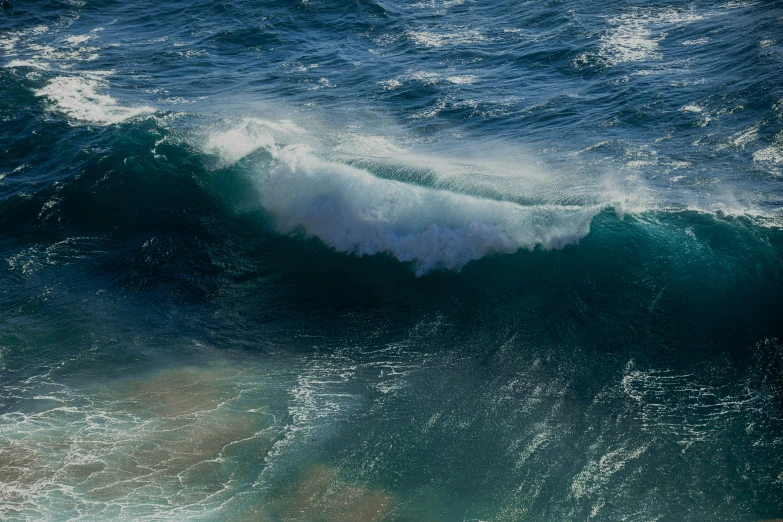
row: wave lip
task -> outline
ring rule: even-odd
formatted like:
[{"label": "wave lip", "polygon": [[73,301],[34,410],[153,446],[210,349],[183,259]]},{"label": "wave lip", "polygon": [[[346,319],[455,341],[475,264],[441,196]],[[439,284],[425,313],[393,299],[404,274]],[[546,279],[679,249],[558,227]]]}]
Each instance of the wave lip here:
[{"label": "wave lip", "polygon": [[274,216],[276,229],[282,233],[304,232],[307,236],[316,237],[338,251],[364,255],[387,253],[404,262],[412,262],[418,276],[436,269],[459,270],[469,262],[494,253],[513,253],[522,248],[533,249],[538,246],[547,249],[560,248],[576,242],[589,233],[591,220],[603,207],[599,205],[582,207],[549,205],[525,206],[510,202],[492,200],[379,178],[361,169],[322,160],[302,149],[287,148],[276,151],[271,174],[261,184],[261,204]]}]

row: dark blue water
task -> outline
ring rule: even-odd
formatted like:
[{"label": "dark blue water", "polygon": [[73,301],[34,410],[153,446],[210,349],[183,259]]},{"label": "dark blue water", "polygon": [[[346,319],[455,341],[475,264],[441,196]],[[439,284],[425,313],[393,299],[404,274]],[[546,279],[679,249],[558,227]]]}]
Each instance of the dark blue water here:
[{"label": "dark blue water", "polygon": [[482,1],[178,1],[156,2],[8,0],[0,15],[0,520],[289,520],[312,521],[770,520],[783,517],[783,46],[783,6],[780,2]]}]

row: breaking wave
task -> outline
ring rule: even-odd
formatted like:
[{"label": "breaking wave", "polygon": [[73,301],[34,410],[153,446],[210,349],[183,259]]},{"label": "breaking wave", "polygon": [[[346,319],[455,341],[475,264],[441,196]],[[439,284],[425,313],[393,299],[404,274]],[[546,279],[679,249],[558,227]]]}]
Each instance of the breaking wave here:
[{"label": "breaking wave", "polygon": [[496,253],[513,253],[520,249],[559,248],[575,243],[588,234],[592,218],[600,212],[601,206],[563,206],[551,205],[523,206],[512,202],[492,200],[375,177],[366,170],[323,160],[294,146],[277,151],[271,173],[261,184],[261,202],[274,217],[276,228],[283,233],[303,232],[308,236],[314,236],[339,251],[365,255],[388,253],[403,262],[412,262],[419,276],[437,268],[458,270],[471,261]]}]

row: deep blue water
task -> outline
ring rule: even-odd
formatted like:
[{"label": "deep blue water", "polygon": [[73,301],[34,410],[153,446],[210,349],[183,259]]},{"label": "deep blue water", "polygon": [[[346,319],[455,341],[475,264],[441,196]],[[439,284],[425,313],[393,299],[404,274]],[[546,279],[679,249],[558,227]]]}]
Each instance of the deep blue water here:
[{"label": "deep blue water", "polygon": [[8,0],[0,10],[0,520],[558,521],[562,520],[759,521],[783,517],[783,30],[783,2],[761,1],[638,2],[610,0],[490,1],[172,1],[158,2]]}]

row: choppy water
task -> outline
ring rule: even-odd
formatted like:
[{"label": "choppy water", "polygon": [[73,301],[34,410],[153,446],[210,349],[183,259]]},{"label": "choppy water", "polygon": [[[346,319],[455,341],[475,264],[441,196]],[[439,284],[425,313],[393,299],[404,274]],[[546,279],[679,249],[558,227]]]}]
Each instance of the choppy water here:
[{"label": "choppy water", "polygon": [[8,0],[0,15],[0,520],[498,520],[695,520],[758,521],[783,517],[783,161],[783,6],[780,2],[484,1],[179,1],[156,2]]}]

